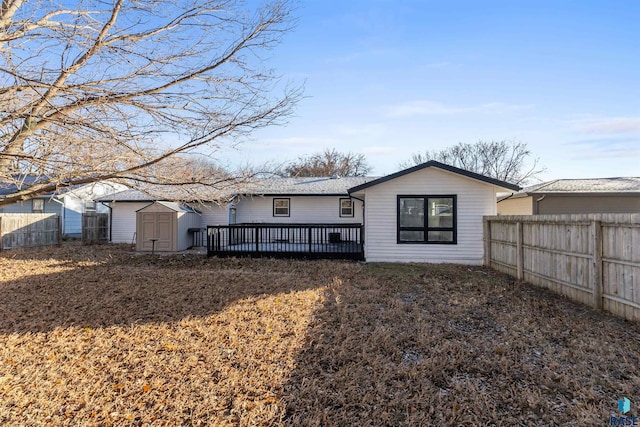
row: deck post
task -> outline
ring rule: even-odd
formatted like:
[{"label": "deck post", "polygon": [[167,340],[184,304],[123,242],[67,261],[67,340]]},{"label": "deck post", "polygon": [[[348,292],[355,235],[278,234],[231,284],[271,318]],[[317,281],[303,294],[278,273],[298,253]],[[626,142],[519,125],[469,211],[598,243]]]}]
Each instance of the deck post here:
[{"label": "deck post", "polygon": [[256,253],[259,253],[259,227],[256,226],[254,230],[254,237],[255,243]]},{"label": "deck post", "polygon": [[310,225],[308,228],[308,243],[309,253],[312,253],[312,228]]}]

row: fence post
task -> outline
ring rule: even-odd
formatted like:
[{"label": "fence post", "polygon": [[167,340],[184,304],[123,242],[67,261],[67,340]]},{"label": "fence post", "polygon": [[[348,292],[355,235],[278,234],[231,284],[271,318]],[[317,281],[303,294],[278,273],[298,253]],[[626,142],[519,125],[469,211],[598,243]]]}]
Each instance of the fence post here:
[{"label": "fence post", "polygon": [[483,235],[484,247],[484,266],[491,266],[491,224],[488,219],[484,218],[483,221],[483,231],[484,237]]},{"label": "fence post", "polygon": [[523,233],[523,223],[520,221],[516,221],[516,251],[517,275],[517,280],[524,280],[524,268]]},{"label": "fence post", "polygon": [[3,236],[2,219],[2,215],[0,215],[0,253],[3,249]]},{"label": "fence post", "polygon": [[57,223],[58,231],[57,229],[58,246],[61,246],[62,244],[62,224],[61,217],[59,214],[57,217]]},{"label": "fence post", "polygon": [[602,251],[602,225],[600,220],[593,220],[591,225],[592,227],[592,244],[593,250],[592,275],[593,297],[593,307],[598,310],[601,310],[603,305],[602,297],[603,289],[603,274]]}]

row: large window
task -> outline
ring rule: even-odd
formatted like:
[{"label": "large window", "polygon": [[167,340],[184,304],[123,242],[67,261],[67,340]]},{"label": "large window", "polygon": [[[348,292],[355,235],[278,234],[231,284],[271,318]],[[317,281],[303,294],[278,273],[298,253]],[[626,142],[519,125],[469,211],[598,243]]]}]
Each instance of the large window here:
[{"label": "large window", "polygon": [[456,243],[456,195],[428,196],[398,196],[397,243],[452,244]]},{"label": "large window", "polygon": [[290,217],[290,198],[273,198],[273,217]]},{"label": "large window", "polygon": [[354,217],[354,205],[352,199],[346,198],[341,198],[340,201],[340,217]]}]

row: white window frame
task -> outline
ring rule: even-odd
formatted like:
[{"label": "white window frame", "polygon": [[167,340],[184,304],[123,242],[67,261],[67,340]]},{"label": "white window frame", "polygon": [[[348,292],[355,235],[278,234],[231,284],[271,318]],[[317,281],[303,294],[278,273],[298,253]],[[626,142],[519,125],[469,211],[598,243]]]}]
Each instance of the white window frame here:
[{"label": "white window frame", "polygon": [[[32,199],[32,213],[44,213],[44,199],[41,199],[36,198]],[[36,207],[36,204],[40,205],[38,206],[40,207]]]},{"label": "white window frame", "polygon": [[[355,209],[353,199],[347,198],[340,198],[339,201],[339,216],[342,217],[354,217],[354,211]],[[350,203],[348,207],[343,206],[344,202]],[[348,210],[349,213],[345,213],[345,209],[349,209]]]},{"label": "white window frame", "polygon": [[[289,198],[274,198],[273,201],[273,216],[276,217],[290,217],[291,199]],[[286,206],[277,206],[278,203],[284,203],[282,202],[286,202]],[[286,213],[281,211],[285,209],[286,209]],[[282,212],[277,212],[279,210]]]}]

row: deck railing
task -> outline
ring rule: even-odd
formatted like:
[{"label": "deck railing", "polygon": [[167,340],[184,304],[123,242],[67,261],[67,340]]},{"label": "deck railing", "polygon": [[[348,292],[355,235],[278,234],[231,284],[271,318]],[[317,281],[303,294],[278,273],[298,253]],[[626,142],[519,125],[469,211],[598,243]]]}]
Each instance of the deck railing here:
[{"label": "deck railing", "polygon": [[308,258],[351,259],[360,260],[364,259],[364,239],[363,226],[359,224],[238,224],[234,225],[213,225],[207,226],[207,252],[209,256],[262,256],[296,258]]}]

